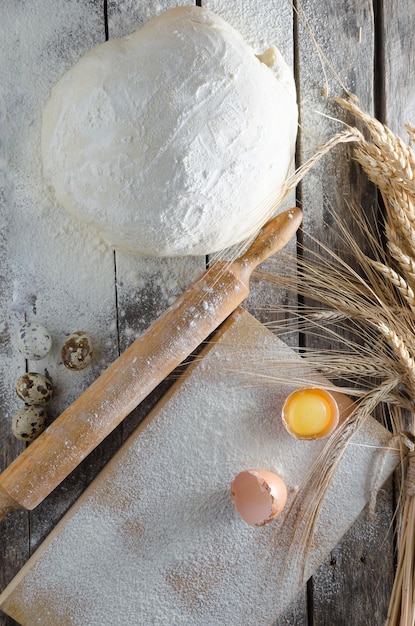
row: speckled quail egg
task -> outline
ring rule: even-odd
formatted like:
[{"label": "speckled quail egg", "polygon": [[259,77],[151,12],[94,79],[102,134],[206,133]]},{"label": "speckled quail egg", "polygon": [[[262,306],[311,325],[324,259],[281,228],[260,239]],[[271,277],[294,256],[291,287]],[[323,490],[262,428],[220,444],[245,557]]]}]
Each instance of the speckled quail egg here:
[{"label": "speckled quail egg", "polygon": [[88,366],[92,359],[92,345],[91,340],[85,332],[81,331],[76,331],[68,337],[63,346],[61,351],[61,355],[63,363],[69,370],[81,370]]},{"label": "speckled quail egg", "polygon": [[51,333],[42,325],[38,323],[25,323],[20,328],[18,332],[17,343],[18,350],[29,360],[39,360],[44,358],[48,354],[51,349],[52,343]]},{"label": "speckled quail egg", "polygon": [[45,428],[46,414],[44,407],[26,405],[19,410],[12,418],[12,431],[15,437],[23,441],[29,442],[34,440]]},{"label": "speckled quail egg", "polygon": [[51,382],[44,376],[35,372],[28,372],[19,377],[16,383],[16,393],[26,404],[37,405],[43,405],[50,401],[53,395],[53,388]]}]

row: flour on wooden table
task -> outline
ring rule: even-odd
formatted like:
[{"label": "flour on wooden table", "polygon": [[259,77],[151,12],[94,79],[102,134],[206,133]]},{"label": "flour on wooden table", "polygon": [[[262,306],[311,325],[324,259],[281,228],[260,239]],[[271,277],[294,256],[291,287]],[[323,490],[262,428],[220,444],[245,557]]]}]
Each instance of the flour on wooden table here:
[{"label": "flour on wooden table", "polygon": [[[104,362],[114,358],[116,346],[114,275],[112,252],[85,228],[81,229],[58,207],[43,178],[40,157],[40,133],[42,112],[52,87],[66,68],[76,61],[93,42],[97,43],[104,38],[103,28],[100,38],[93,39],[97,24],[103,23],[101,12],[91,1],[88,11],[84,3],[68,2],[58,7],[53,0],[45,0],[40,8],[37,3],[5,4],[2,9],[1,74],[2,93],[0,99],[0,136],[1,140],[0,179],[2,183],[2,212],[5,262],[2,275],[6,309],[7,343],[11,352],[16,351],[14,338],[22,320],[42,322],[52,334],[54,346],[50,356],[37,363],[28,362],[29,369],[48,373],[56,385],[56,394],[49,413],[56,413],[97,375]],[[60,364],[60,348],[67,334],[79,329],[90,332],[96,346],[96,361],[84,374],[72,376]],[[21,405],[16,397],[3,408],[7,419]],[[11,368],[7,375],[12,384],[21,371]],[[110,333],[112,337],[109,348],[105,344]],[[40,20],[39,13],[47,14],[47,19]]]},{"label": "flour on wooden table", "polygon": [[[227,487],[234,474],[248,464],[261,463],[285,475],[293,489],[301,483],[301,475],[292,474],[276,460],[271,419],[275,404],[259,430],[254,416],[257,409],[255,390],[249,388],[227,391],[223,402],[213,393],[204,401],[205,383],[198,386],[193,405],[173,411],[172,435],[156,424],[128,453],[125,469],[113,464],[108,485],[102,483],[97,497],[91,494],[55,543],[56,551],[46,553],[43,569],[34,568],[24,601],[34,610],[46,605],[50,620],[41,622],[42,626],[66,623],[59,618],[66,609],[69,625],[138,624],[137,615],[142,611],[145,626],[152,622],[146,616],[158,611],[167,624],[184,623],[169,615],[173,603],[180,610],[193,612],[187,623],[200,624],[200,612],[214,604],[216,608],[240,616],[240,624],[257,623],[252,611],[274,611],[266,585],[260,585],[258,597],[256,584],[246,582],[262,548],[270,546],[270,539],[279,525],[259,530],[245,527],[232,508]],[[103,353],[90,373],[93,377],[107,358],[116,353],[116,321],[112,306],[115,295],[112,280],[107,288],[99,277],[113,272],[112,253],[93,236],[63,215],[42,181],[38,151],[41,111],[54,83],[91,45],[90,32],[99,18],[94,3],[58,3],[53,0],[41,0],[47,17],[40,26],[35,14],[37,3],[24,3],[24,9],[15,24],[3,32],[1,55],[7,60],[8,73],[2,77],[2,98],[0,102],[0,129],[4,152],[0,165],[0,175],[6,200],[16,207],[7,224],[10,266],[6,280],[16,314],[45,323],[59,343],[65,332],[76,330],[74,323],[92,334]],[[249,408],[253,410],[242,422],[244,434],[225,440],[222,422],[229,423],[223,409],[231,399],[239,420]],[[113,16],[110,26],[124,35],[131,15],[127,11]],[[188,454],[201,470],[190,475],[175,464],[176,452],[184,462]],[[86,381],[68,374],[64,396],[69,399]],[[347,498],[336,502],[335,523],[346,523]],[[169,298],[170,268],[160,274],[161,291]],[[182,550],[188,539],[200,539],[203,550]],[[133,275],[138,287],[145,284],[142,275],[128,265],[128,277]],[[60,36],[66,19],[71,30],[63,45]],[[146,507],[152,514],[145,525],[140,516]],[[37,57],[31,64],[24,64],[28,50]],[[200,421],[195,422],[194,406],[201,406]],[[165,507],[173,506],[171,519],[166,518]],[[137,3],[122,2],[123,9],[131,4],[138,15]],[[261,44],[266,36],[254,25]],[[170,566],[164,570],[161,561],[165,554]],[[258,431],[261,447],[253,444]],[[8,7],[5,3],[2,16],[6,21]],[[177,417],[183,417],[183,428],[179,428]],[[37,237],[30,238],[28,224]],[[184,491],[176,490],[180,478]],[[138,469],[145,458],[143,475]],[[211,416],[220,418],[217,428]],[[92,8],[86,18],[85,4]],[[32,85],[32,93],[27,95],[27,85]],[[248,608],[239,601],[246,597]],[[83,34],[87,46],[82,49]],[[167,473],[158,473],[162,465]],[[212,484],[205,482],[212,474]],[[235,574],[241,573],[243,584]]]},{"label": "flour on wooden table", "polygon": [[[277,521],[259,529],[247,526],[236,514],[228,486],[240,470],[258,467],[275,471],[286,481],[291,500],[305,474],[325,442],[293,440],[278,417],[289,388],[246,384],[241,355],[249,362],[272,359],[290,362],[298,357],[246,312],[236,318],[231,330],[218,341],[161,406],[144,430],[135,434],[91,486],[51,544],[27,572],[13,598],[0,600],[24,625],[61,626],[82,626],[166,624],[210,625],[238,623],[242,626],[270,623],[289,602],[298,588],[298,570],[285,580],[283,573],[291,540],[291,524],[283,527],[284,513]],[[368,445],[350,445],[326,499],[305,575],[309,576],[354,520],[367,501],[370,486],[365,478],[376,465],[376,447],[386,445],[390,434],[371,419],[353,442]],[[383,470],[386,477],[396,461],[391,453]],[[241,346],[241,352],[235,353],[235,345]]]},{"label": "flour on wooden table", "polygon": [[[163,311],[175,295],[179,294],[200,272],[187,263],[182,268],[169,261],[150,267],[137,260],[120,261],[118,289],[129,289],[128,304],[136,310],[137,323],[124,329],[117,321],[114,252],[99,239],[95,231],[71,218],[57,203],[43,176],[40,157],[40,134],[43,109],[53,87],[64,72],[92,47],[102,42],[105,38],[103,15],[98,3],[68,2],[59,7],[53,0],[42,1],[41,11],[48,19],[40,19],[36,3],[4,7],[1,55],[0,137],[1,141],[0,176],[3,206],[1,216],[5,262],[2,288],[8,315],[2,322],[10,352],[16,351],[13,368],[8,371],[11,388],[25,366],[14,345],[14,338],[23,320],[43,322],[53,336],[53,348],[49,357],[37,363],[28,362],[29,369],[49,374],[57,391],[49,409],[51,416],[57,414],[87,386],[118,354],[117,330],[121,328],[121,343],[128,343],[148,326],[152,318]],[[67,372],[61,363],[60,350],[68,334],[77,330],[87,331],[94,344],[94,358],[91,366],[79,373]],[[146,303],[136,299],[140,289],[156,291],[160,299],[159,312],[146,312]],[[9,419],[21,403],[14,395],[4,408],[5,417]]]}]

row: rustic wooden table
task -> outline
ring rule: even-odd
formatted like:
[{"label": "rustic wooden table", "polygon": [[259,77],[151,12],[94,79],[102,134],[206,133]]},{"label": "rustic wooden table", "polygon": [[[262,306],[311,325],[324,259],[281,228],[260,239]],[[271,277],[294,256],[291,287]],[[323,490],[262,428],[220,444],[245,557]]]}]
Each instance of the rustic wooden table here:
[{"label": "rustic wooden table", "polygon": [[[127,34],[167,7],[191,2],[128,0],[68,0],[64,4],[48,0],[12,2],[1,1],[0,112],[0,190],[1,255],[0,470],[4,469],[25,447],[10,434],[10,419],[20,405],[14,391],[14,382],[27,366],[13,344],[14,331],[23,320],[38,321],[50,328],[57,347],[68,333],[81,328],[91,333],[99,354],[93,366],[80,375],[63,371],[56,348],[46,369],[60,384],[50,412],[55,416],[121,351],[130,343],[205,266],[205,259],[139,260],[92,247],[87,233],[72,251],[68,224],[55,224],[53,198],[41,182],[38,143],[42,107],[57,80],[82,54],[105,39]],[[357,95],[362,106],[405,137],[404,123],[415,122],[415,94],[411,81],[415,55],[415,14],[411,0],[362,0],[358,1],[302,0],[295,11],[289,0],[242,0],[230,3],[223,0],[205,0],[202,5],[228,20],[260,52],[269,43],[277,44],[297,75],[300,127],[297,158],[300,165],[340,126],[320,113],[339,118],[340,114],[331,97],[343,94],[342,85]],[[278,625],[381,625],[385,619],[394,570],[392,520],[395,505],[392,480],[380,493],[376,520],[368,520],[364,513],[306,586],[293,607],[278,621]],[[2,590],[157,400],[165,388],[162,384],[82,465],[33,512],[15,512],[0,523],[0,585]],[[363,208],[377,205],[376,192],[350,159],[350,148],[342,146],[325,158],[301,184],[296,199],[305,211],[304,229],[334,247],[335,237],[323,224],[330,206],[350,222],[347,203],[355,203]],[[268,289],[261,284],[253,289],[247,308],[263,322],[270,318]],[[57,275],[56,267],[62,267],[62,258],[67,260],[64,275]],[[0,624],[10,626],[16,622],[2,615]]]}]

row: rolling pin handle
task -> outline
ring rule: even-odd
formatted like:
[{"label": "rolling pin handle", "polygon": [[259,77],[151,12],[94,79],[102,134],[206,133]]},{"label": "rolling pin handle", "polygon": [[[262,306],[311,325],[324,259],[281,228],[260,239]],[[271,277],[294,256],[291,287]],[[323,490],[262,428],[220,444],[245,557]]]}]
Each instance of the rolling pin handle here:
[{"label": "rolling pin handle", "polygon": [[247,250],[240,258],[235,261],[239,266],[243,266],[251,272],[261,263],[275,253],[283,248],[294,235],[297,231],[301,223],[303,215],[301,209],[294,207],[279,214],[264,225],[253,242]]}]

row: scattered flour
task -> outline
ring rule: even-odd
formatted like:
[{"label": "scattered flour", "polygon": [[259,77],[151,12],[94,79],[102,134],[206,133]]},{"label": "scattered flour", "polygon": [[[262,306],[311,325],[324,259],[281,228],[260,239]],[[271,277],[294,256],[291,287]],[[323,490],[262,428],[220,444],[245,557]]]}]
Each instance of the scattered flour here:
[{"label": "scattered flour", "polygon": [[[10,426],[8,419],[20,405],[14,393],[14,382],[26,365],[17,354],[14,340],[17,329],[24,320],[42,322],[52,334],[54,344],[51,356],[36,363],[28,363],[27,368],[51,375],[57,391],[50,414],[60,410],[100,371],[99,362],[79,376],[69,376],[60,364],[60,348],[67,334],[80,329],[90,333],[98,348],[116,314],[115,301],[113,253],[86,228],[81,228],[58,207],[43,178],[40,157],[40,134],[42,111],[53,86],[65,69],[76,61],[90,46],[104,39],[102,15],[94,3],[69,2],[59,7],[51,0],[40,3],[8,4],[3,7],[0,76],[2,87],[0,98],[0,159],[2,242],[2,288],[0,297],[10,354],[9,360],[1,364],[1,375],[7,390],[4,400],[2,425],[6,433]],[[108,361],[115,357],[116,334],[112,334],[111,349],[101,348],[101,357]]]},{"label": "scattered flour", "polygon": [[[259,467],[280,473],[292,495],[325,442],[296,441],[286,432],[278,416],[289,389],[282,387],[241,385],[241,353],[232,352],[237,344],[248,362],[255,358],[291,360],[299,358],[247,313],[238,316],[231,329],[192,370],[190,376],[182,380],[141,433],[135,433],[80,500],[79,507],[60,525],[58,534],[46,549],[34,557],[24,578],[8,598],[8,591],[0,598],[0,604],[26,626],[46,626],[161,625],[216,626],[220,623],[247,626],[271,623],[300,589],[299,572],[288,567],[288,580],[284,575],[293,524],[284,523],[286,512],[272,524],[259,529],[247,526],[236,514],[229,491],[230,480],[242,469]],[[390,434],[371,419],[357,437],[368,446],[350,446],[330,490],[317,528],[306,576],[310,575],[357,517],[368,497],[367,477],[376,457],[376,443],[384,445]],[[392,453],[383,471],[386,477],[397,460]]]},{"label": "scattered flour", "polygon": [[[133,339],[143,331],[200,272],[204,265],[193,260],[177,263],[169,259],[155,264],[114,252],[97,236],[96,231],[72,218],[59,206],[43,175],[40,154],[42,112],[53,87],[65,71],[92,47],[105,40],[103,15],[99,3],[71,0],[60,7],[51,0],[22,5],[14,3],[4,8],[1,46],[0,143],[1,254],[2,273],[0,298],[2,313],[2,339],[8,356],[1,362],[2,420],[0,429],[9,440],[10,419],[21,404],[14,392],[14,382],[26,368],[48,375],[54,383],[56,392],[49,410],[51,418],[61,412]],[[53,338],[53,348],[48,358],[26,364],[15,348],[16,329],[25,321],[38,321],[47,327]],[[77,330],[87,331],[94,343],[94,363],[82,372],[68,372],[61,363],[60,349],[68,335]]]},{"label": "scattered flour", "polygon": [[[300,476],[291,475],[276,457],[271,419],[276,406],[269,406],[268,419],[255,421],[256,396],[253,390],[227,390],[225,398],[215,398],[216,389],[207,396],[204,381],[196,390],[196,403],[175,409],[166,431],[156,421],[145,437],[135,440],[120,466],[119,457],[111,467],[108,480],[88,496],[83,505],[27,579],[20,610],[45,611],[46,618],[33,619],[27,624],[89,626],[108,624],[139,624],[137,614],[144,615],[142,625],[155,622],[151,616],[156,609],[168,624],[181,623],[172,610],[193,612],[187,623],[201,624],[200,615],[213,607],[241,616],[239,624],[259,623],[253,612],[274,611],[264,570],[254,582],[246,582],[255,572],[254,566],[278,526],[255,530],[242,526],[230,504],[228,485],[231,477],[248,463],[263,463],[284,473],[293,487],[300,483]],[[41,113],[55,83],[87,50],[105,39],[99,2],[71,0],[58,4],[54,0],[38,0],[28,3],[2,3],[0,126],[0,200],[6,209],[0,216],[2,278],[0,295],[1,309],[12,313],[0,321],[2,345],[0,392],[2,399],[2,432],[9,433],[8,418],[17,407],[13,384],[25,366],[13,348],[14,331],[22,320],[45,322],[55,339],[55,351],[38,369],[47,369],[59,383],[59,392],[53,410],[58,413],[118,352],[113,253],[86,227],[81,228],[60,210],[43,180],[39,155]],[[193,264],[149,264],[132,261],[117,252],[118,297],[125,314],[125,338],[128,343],[139,326],[132,325],[129,308],[145,328],[156,308],[143,311],[139,293],[154,280],[166,302],[200,270]],[[80,329],[87,331],[96,342],[97,356],[95,366],[76,377],[60,368],[58,348],[67,333]],[[158,3],[149,8],[128,0],[110,4],[110,36],[123,36],[172,3]],[[258,15],[241,13],[233,25],[242,30],[246,21],[254,25],[249,40],[260,45],[273,42],[267,5],[259,1]],[[239,409],[252,408],[236,438],[230,434],[232,409],[239,422]],[[288,38],[284,54],[288,59],[292,49]],[[193,476],[188,472],[186,459],[192,460]],[[222,15],[226,18],[224,3],[216,4]],[[132,285],[138,291],[132,296],[129,292]],[[191,408],[199,406],[197,417]]]}]

